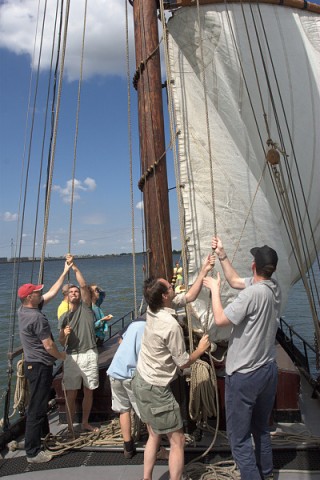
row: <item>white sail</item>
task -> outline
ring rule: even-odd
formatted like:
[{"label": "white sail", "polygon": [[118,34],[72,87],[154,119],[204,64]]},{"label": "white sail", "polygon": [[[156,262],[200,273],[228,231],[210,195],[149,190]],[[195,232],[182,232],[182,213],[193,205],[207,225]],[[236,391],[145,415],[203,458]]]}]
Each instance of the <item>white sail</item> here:
[{"label": "white sail", "polygon": [[[309,261],[314,259],[320,244],[320,74],[320,16],[305,11],[269,5],[220,4],[178,9],[170,20],[168,41],[176,125],[180,133],[178,138],[180,179],[188,260],[188,284],[192,283],[203,257],[209,252],[214,228],[213,216],[215,212],[217,231],[234,266],[241,276],[249,276],[251,263],[250,247],[268,244],[278,251],[279,262],[276,276],[282,287],[284,309],[289,288],[300,276],[294,253],[298,249],[292,246],[282,216],[269,168],[265,168],[265,147],[269,136],[264,118],[265,111],[271,139],[285,148],[303,223],[303,230],[310,253]],[[193,305],[201,322],[207,322],[208,296],[205,291]],[[211,317],[209,321],[211,337],[217,340],[226,340],[229,335],[228,329],[216,329]],[[222,291],[222,299],[225,306],[237,293],[224,284]],[[299,246],[301,246],[301,233],[295,220]],[[305,207],[300,181],[301,181],[308,209]],[[285,173],[284,185],[288,188],[289,180]],[[282,158],[281,169],[285,172],[285,164]],[[307,209],[312,228],[308,225]],[[217,261],[217,271],[222,269]]]}]

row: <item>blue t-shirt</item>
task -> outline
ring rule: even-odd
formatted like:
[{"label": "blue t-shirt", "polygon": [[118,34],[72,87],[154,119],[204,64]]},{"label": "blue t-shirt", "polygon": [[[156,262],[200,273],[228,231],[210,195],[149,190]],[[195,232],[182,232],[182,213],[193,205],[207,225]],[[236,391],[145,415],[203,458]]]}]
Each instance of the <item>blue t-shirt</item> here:
[{"label": "blue t-shirt", "polygon": [[110,377],[121,380],[132,378],[136,368],[139,353],[141,345],[141,341],[146,322],[144,319],[140,318],[133,321],[128,327],[123,335],[123,339],[117,350],[109,367],[107,373]]},{"label": "blue t-shirt", "polygon": [[102,322],[101,323],[101,319],[105,317],[105,316],[102,310],[98,305],[94,304],[92,304],[92,308],[95,318],[94,326],[95,328],[95,335],[100,339],[104,340],[106,332],[108,331],[108,325],[106,321]]}]

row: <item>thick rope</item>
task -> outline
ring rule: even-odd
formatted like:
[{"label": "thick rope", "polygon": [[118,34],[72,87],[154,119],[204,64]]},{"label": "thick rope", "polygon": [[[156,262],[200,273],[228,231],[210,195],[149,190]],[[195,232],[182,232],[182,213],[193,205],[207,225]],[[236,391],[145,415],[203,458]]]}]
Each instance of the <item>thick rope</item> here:
[{"label": "thick rope", "polygon": [[[8,420],[9,419],[13,418],[17,411],[20,412],[24,411],[29,402],[29,392],[28,385],[25,378],[24,371],[24,362],[23,358],[17,362],[17,377],[15,391],[14,396],[14,400],[12,408],[12,413],[8,416]],[[0,426],[3,427],[4,423],[4,419],[0,419]]]},{"label": "thick rope", "polygon": [[[207,424],[207,419],[213,416],[217,418],[217,428],[210,449],[215,442],[219,421],[219,412],[217,382],[213,362],[209,363],[198,360],[191,366],[190,387],[189,414],[192,419],[196,420],[198,424]],[[180,178],[175,137],[175,128],[172,87],[173,83],[170,66],[168,48],[168,39],[166,22],[164,12],[163,0],[160,3],[161,16],[163,31],[165,60],[168,78],[167,83],[169,113],[171,140],[173,151],[178,202],[178,211],[179,217],[180,235],[182,246],[182,251],[181,255],[184,272],[187,272],[186,243],[184,239],[184,217]],[[209,152],[213,214],[214,228],[216,232],[216,220],[212,160],[208,109],[206,100],[206,121],[208,141],[210,147]],[[190,352],[194,351],[192,320],[192,307],[187,305],[186,311],[189,337],[189,344]],[[207,94],[204,70],[203,67],[203,85],[205,98],[207,101]],[[208,305],[207,323],[208,323],[209,307]],[[199,25],[200,34],[201,32],[201,26]]]},{"label": "thick rope", "polygon": [[56,111],[54,122],[53,132],[52,139],[52,147],[51,152],[49,172],[48,179],[48,186],[45,209],[45,215],[43,233],[43,237],[41,259],[41,265],[43,265],[45,257],[46,245],[48,226],[52,185],[54,163],[56,146],[57,135],[59,115],[60,109],[62,89],[62,84],[64,68],[65,57],[67,37],[69,13],[70,9],[70,0],[67,0],[66,5],[65,19],[65,23],[62,47],[62,51],[60,65],[60,70],[58,88]]},{"label": "thick rope", "polygon": [[85,45],[86,26],[87,18],[87,0],[85,1],[84,12],[83,28],[82,37],[81,58],[80,65],[80,71],[78,85],[77,105],[76,116],[76,121],[74,139],[74,153],[73,157],[72,178],[72,183],[70,205],[69,233],[68,248],[68,252],[71,252],[71,242],[72,234],[73,214],[74,196],[75,188],[75,176],[77,156],[77,148],[78,136],[79,124],[80,110],[81,94],[81,90],[83,74],[84,53]]},{"label": "thick rope", "polygon": [[189,413],[192,420],[203,423],[207,423],[208,418],[216,417],[217,413],[214,401],[215,397],[215,393],[217,386],[215,380],[215,375],[207,362],[198,359],[191,367],[190,390]]},{"label": "thick rope", "polygon": [[[74,432],[71,439],[67,429],[63,429],[55,435],[50,434],[45,438],[44,443],[46,447],[53,455],[57,456],[70,450],[81,449],[90,446],[123,446],[123,439],[120,427],[119,418],[115,418],[100,427],[99,431],[87,432]],[[131,415],[132,425],[132,435],[135,442],[137,440],[140,434],[140,421],[136,415]]]},{"label": "thick rope", "polygon": [[184,470],[185,473],[191,477],[189,478],[200,480],[224,480],[228,479],[233,480],[240,480],[240,473],[237,469],[235,462],[231,459],[229,460],[222,461],[212,464],[204,464],[199,462],[193,463],[188,464]]},{"label": "thick rope", "polygon": [[[188,272],[187,247],[187,239],[185,238],[184,227],[184,213],[182,197],[182,190],[184,187],[180,180],[180,174],[176,139],[178,134],[175,123],[174,103],[172,90],[174,82],[171,71],[169,58],[168,45],[168,34],[165,14],[164,9],[164,2],[160,1],[160,8],[162,25],[164,42],[164,55],[166,68],[167,78],[168,111],[169,115],[170,137],[170,143],[172,150],[174,164],[176,187],[177,196],[178,216],[181,245],[182,250],[181,255],[183,272]],[[187,308],[188,325],[190,321],[188,310]],[[190,344],[191,351],[193,351],[193,343]],[[188,285],[185,278],[184,280],[187,288]],[[192,341],[191,336],[190,339]]]},{"label": "thick rope", "polygon": [[130,56],[128,26],[128,7],[127,0],[124,0],[125,6],[125,13],[126,35],[126,55],[127,77],[127,88],[128,110],[127,118],[128,122],[128,134],[129,156],[130,187],[131,211],[131,225],[132,247],[132,255],[133,277],[134,310],[135,316],[136,318],[138,314],[137,303],[137,290],[136,267],[136,256],[135,233],[134,199],[133,180],[133,167],[132,144],[131,108],[130,80]]}]

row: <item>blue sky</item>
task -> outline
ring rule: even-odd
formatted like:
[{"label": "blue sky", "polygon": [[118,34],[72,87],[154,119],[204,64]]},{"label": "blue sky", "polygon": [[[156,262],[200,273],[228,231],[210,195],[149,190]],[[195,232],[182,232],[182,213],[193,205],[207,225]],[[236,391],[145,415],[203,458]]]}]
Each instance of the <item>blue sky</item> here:
[{"label": "blue sky", "polygon": [[[75,255],[130,252],[132,248],[130,187],[129,172],[128,119],[125,32],[125,0],[88,0],[88,7],[84,66],[77,151],[76,182],[76,197],[73,208],[71,250]],[[38,4],[42,10],[46,0],[0,0],[0,245],[0,257],[10,257],[17,244],[17,237],[20,191],[26,177],[25,167],[27,159],[32,106],[27,119],[30,77],[34,46]],[[84,0],[73,0],[71,4],[66,62],[57,142],[46,255],[59,256],[65,254],[69,246],[70,192],[70,182],[72,175],[78,82],[80,66],[80,51],[83,22]],[[29,181],[23,233],[22,255],[31,256],[34,234],[36,200],[40,165],[42,136],[44,120],[44,102],[51,48],[51,29],[56,1],[49,0],[47,7],[47,21],[44,40],[38,96],[40,100],[36,108],[30,162]],[[131,91],[131,112],[133,152],[133,178],[136,251],[142,251],[142,225],[141,194],[137,186],[140,175],[136,99],[136,91]],[[172,248],[180,249],[178,218],[176,211],[176,190],[170,190]],[[130,85],[134,70],[134,61],[132,7],[128,4],[129,19],[130,65]],[[171,153],[167,157],[168,166],[169,188],[175,187]],[[43,207],[39,216],[39,232],[37,236],[36,256],[40,254],[42,241],[41,235]],[[32,98],[35,84],[35,69],[33,69]],[[40,188],[43,195],[43,181]]]},{"label": "blue sky", "polygon": [[[132,248],[129,163],[127,85],[125,47],[125,0],[89,0],[85,50],[84,77],[82,88],[77,151],[75,201],[73,207],[71,249],[75,255],[130,252]],[[30,78],[36,23],[38,0],[10,0],[0,2],[0,143],[1,147],[0,156],[1,179],[0,184],[0,257],[10,257],[17,243],[17,236],[20,190],[25,181],[32,107],[27,118]],[[65,81],[63,85],[55,162],[47,243],[47,255],[54,256],[63,255],[68,250],[69,238],[70,198],[70,181],[72,177],[80,55],[84,0],[71,1],[65,73]],[[22,255],[31,256],[33,243],[37,192],[39,176],[48,70],[50,58],[51,34],[47,33],[44,40],[37,104],[35,114],[23,234]],[[131,91],[132,106],[133,177],[136,251],[142,250],[141,221],[142,217],[141,202],[142,198],[137,186],[140,175],[136,104],[136,91]],[[132,40],[132,9],[128,3],[130,33],[131,79],[134,71],[134,52]],[[179,248],[178,227],[175,214],[173,214],[173,248]],[[37,239],[36,255],[40,255],[43,209],[41,209]],[[55,2],[49,1],[47,8],[48,25],[53,21]],[[174,187],[172,159],[168,156],[169,187]],[[33,103],[35,76],[34,68],[31,98]],[[170,195],[170,202],[175,205],[175,190]],[[41,185],[41,195],[44,190],[44,179]],[[46,3],[40,0],[40,9]]]}]

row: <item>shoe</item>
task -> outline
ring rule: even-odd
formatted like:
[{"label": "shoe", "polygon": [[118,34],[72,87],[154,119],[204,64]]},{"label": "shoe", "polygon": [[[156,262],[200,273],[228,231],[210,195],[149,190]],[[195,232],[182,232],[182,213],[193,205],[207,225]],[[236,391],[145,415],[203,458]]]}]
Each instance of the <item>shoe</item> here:
[{"label": "shoe", "polygon": [[41,451],[34,457],[27,457],[27,462],[30,463],[45,463],[50,461],[53,457],[48,451]]},{"label": "shoe", "polygon": [[127,449],[125,443],[124,446],[124,456],[126,459],[130,459],[134,456],[136,452],[133,442],[129,442],[131,443],[129,449]]},{"label": "shoe", "polygon": [[130,459],[135,455],[136,451],[134,450],[126,451],[128,450],[124,449],[124,456],[126,459]]}]

